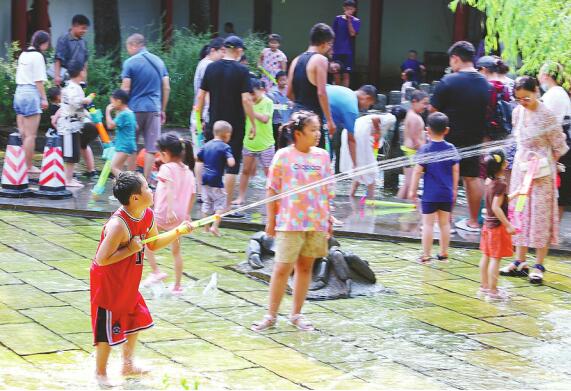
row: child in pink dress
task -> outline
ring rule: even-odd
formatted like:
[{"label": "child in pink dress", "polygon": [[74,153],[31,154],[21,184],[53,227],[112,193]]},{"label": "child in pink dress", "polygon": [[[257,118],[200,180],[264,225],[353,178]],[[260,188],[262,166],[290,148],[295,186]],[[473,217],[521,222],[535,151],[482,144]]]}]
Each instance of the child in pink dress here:
[{"label": "child in pink dress", "polygon": [[[268,41],[268,48],[264,48],[261,54],[257,65],[264,69],[274,78],[279,71],[286,71],[287,61],[286,55],[279,49],[281,42],[281,37],[277,34],[270,34]],[[263,75],[262,80],[264,82],[265,86],[268,91],[275,85],[266,75]]]},{"label": "child in pink dress", "polygon": [[[196,190],[196,184],[193,172],[194,164],[194,153],[190,140],[183,140],[175,133],[171,132],[161,136],[158,142],[162,163],[157,176],[158,181],[154,199],[154,205],[155,219],[159,230],[166,231],[176,228],[182,222],[190,219],[190,214],[194,202]],[[175,262],[175,282],[171,289],[172,294],[178,295],[182,293],[181,281],[183,264],[180,248],[180,243],[178,240],[172,243],[172,252]],[[160,271],[153,253],[147,250],[148,258],[152,271],[145,281],[144,286],[166,279],[167,275]]]}]

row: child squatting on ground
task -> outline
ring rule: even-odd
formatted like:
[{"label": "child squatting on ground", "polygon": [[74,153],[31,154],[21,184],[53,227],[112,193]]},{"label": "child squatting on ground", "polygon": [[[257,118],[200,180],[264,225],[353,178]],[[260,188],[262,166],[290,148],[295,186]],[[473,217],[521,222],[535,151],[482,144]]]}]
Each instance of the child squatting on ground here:
[{"label": "child squatting on ground", "polygon": [[[154,205],[155,219],[159,230],[166,231],[173,229],[186,220],[190,221],[190,213],[194,203],[196,191],[196,181],[193,173],[194,165],[194,154],[191,141],[180,138],[178,134],[171,132],[161,135],[157,143],[160,154],[160,158],[162,162],[157,175],[157,185],[154,197]],[[183,293],[181,282],[183,267],[183,260],[181,255],[180,242],[177,240],[172,243],[171,248],[174,260],[175,283],[169,288],[173,295],[179,295]],[[143,284],[147,285],[161,281],[168,277],[166,273],[160,271],[153,252],[148,250],[148,258],[152,271]]]},{"label": "child squatting on ground", "polygon": [[[126,342],[123,346],[123,362],[122,371],[123,375],[141,374],[146,371],[134,364],[134,353],[139,331],[152,327],[153,321],[144,299],[138,290],[143,268],[144,246],[141,241],[146,238],[158,235],[157,225],[154,220],[154,213],[150,208],[153,203],[153,195],[143,175],[130,171],[118,173],[113,186],[113,194],[122,205],[105,224],[102,231],[100,243],[90,269],[91,320],[96,350],[96,379],[101,385],[108,386],[114,385],[107,376],[107,365],[112,346]],[[156,251],[167,246],[178,239],[179,235],[191,232],[190,222],[185,221],[175,231],[145,245],[152,251]]]},{"label": "child squatting on ground", "polygon": [[507,218],[508,202],[518,194],[507,195],[508,188],[505,176],[505,171],[508,163],[502,150],[493,151],[485,157],[486,171],[487,178],[485,184],[485,201],[486,213],[480,241],[480,249],[482,253],[480,264],[481,285],[478,292],[479,295],[485,295],[487,299],[498,300],[508,298],[507,292],[497,287],[501,259],[505,257],[511,257],[513,253],[512,240],[511,236],[517,231]]},{"label": "child squatting on ground", "polygon": [[[327,237],[332,233],[332,223],[330,211],[330,201],[334,197],[331,185],[324,185],[268,203],[267,208],[268,220],[265,233],[275,238],[275,261],[270,284],[269,310],[262,320],[253,324],[252,330],[260,332],[276,325],[278,310],[287,286],[290,275],[294,270],[293,297],[293,307],[289,320],[290,324],[303,331],[312,331],[315,327],[300,313],[310,284],[314,260],[327,255],[328,251]],[[321,135],[319,117],[312,112],[302,111],[293,114],[291,121],[282,128],[282,132],[287,132],[293,140],[293,145],[280,149],[276,154],[269,170],[267,185],[267,193],[268,197],[333,176],[332,169],[328,151],[316,147]]]},{"label": "child squatting on ground", "polygon": [[258,159],[263,167],[266,177],[275,152],[275,142],[273,134],[272,121],[274,110],[274,106],[272,100],[265,95],[265,90],[261,81],[256,79],[252,79],[251,83],[253,91],[251,94],[254,103],[253,107],[255,122],[256,133],[253,139],[249,137],[248,131],[252,126],[249,118],[246,118],[246,134],[243,141],[243,148],[242,152],[243,160],[243,164],[240,177],[239,192],[239,197],[231,203],[235,205],[240,205],[245,202],[249,179],[256,174],[256,166]]},{"label": "child squatting on ground", "polygon": [[[409,199],[417,201],[417,193],[420,177],[424,172],[424,184],[421,204],[422,218],[422,237],[423,255],[418,259],[422,263],[429,263],[432,259],[431,253],[433,242],[433,234],[434,224],[437,219],[440,232],[440,252],[437,256],[437,260],[444,261],[448,260],[448,248],[450,240],[450,214],[456,197],[459,177],[459,167],[460,157],[454,146],[443,139],[449,131],[448,118],[444,113],[436,112],[429,115],[427,129],[430,139],[429,143],[420,148],[416,158],[421,162],[415,166],[413,173],[409,195]],[[422,162],[423,155],[439,154],[443,153],[451,157],[430,162]]]},{"label": "child squatting on ground", "polygon": [[[118,89],[113,92],[110,98],[110,103],[106,108],[106,122],[108,129],[116,129],[116,133],[113,142],[115,149],[115,154],[112,161],[112,172],[115,177],[123,170],[126,163],[128,163],[129,169],[135,169],[137,148],[136,141],[136,134],[137,124],[135,114],[128,108],[129,96],[125,90]],[[112,117],[112,111],[115,111],[115,118]]]},{"label": "child squatting on ground", "polygon": [[[213,133],[214,139],[207,142],[197,155],[198,160],[203,162],[202,187],[202,208],[203,216],[207,217],[215,213],[220,215],[227,209],[227,194],[224,188],[223,177],[226,166],[233,167],[236,163],[229,143],[232,133],[232,127],[227,121],[216,121],[213,126]],[[211,227],[205,226],[206,232],[210,232],[216,236],[220,236],[219,228],[220,220],[216,220]]]}]

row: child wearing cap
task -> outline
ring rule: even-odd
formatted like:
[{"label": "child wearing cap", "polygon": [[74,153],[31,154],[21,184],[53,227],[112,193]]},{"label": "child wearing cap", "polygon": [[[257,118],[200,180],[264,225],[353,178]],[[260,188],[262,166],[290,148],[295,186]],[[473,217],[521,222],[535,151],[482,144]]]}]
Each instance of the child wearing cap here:
[{"label": "child wearing cap", "polygon": [[[277,34],[270,34],[268,40],[268,47],[263,49],[258,62],[258,66],[264,69],[274,78],[279,71],[286,71],[287,61],[286,55],[279,49],[281,42],[281,37]],[[262,78],[267,90],[270,90],[274,84],[265,74]]]}]

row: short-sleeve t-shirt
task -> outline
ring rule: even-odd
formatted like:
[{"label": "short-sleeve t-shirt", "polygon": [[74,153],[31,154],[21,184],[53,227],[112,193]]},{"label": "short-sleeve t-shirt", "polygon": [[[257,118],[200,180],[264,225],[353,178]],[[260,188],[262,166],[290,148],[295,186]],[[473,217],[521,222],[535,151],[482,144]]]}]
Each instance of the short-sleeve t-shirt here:
[{"label": "short-sleeve t-shirt", "polygon": [[444,76],[436,87],[430,104],[449,117],[450,133],[446,136],[446,140],[459,147],[465,147],[481,143],[487,127],[486,120],[492,86],[479,72],[458,72]]},{"label": "short-sleeve t-shirt", "polygon": [[244,136],[245,116],[242,104],[242,93],[252,92],[249,72],[248,68],[236,61],[232,60],[223,59],[211,63],[206,69],[200,88],[205,91],[210,93],[210,122],[213,123],[219,120],[224,120],[230,123],[233,127],[232,140],[238,139],[242,140]]},{"label": "short-sleeve t-shirt", "polygon": [[504,196],[503,202],[501,207],[505,215],[507,216],[508,210],[508,197],[506,196],[507,190],[507,184],[503,178],[497,178],[489,181],[486,185],[485,195],[485,199],[486,215],[484,221],[486,228],[495,228],[501,225],[500,220],[496,216],[492,209],[493,202],[494,196]]},{"label": "short-sleeve t-shirt", "polygon": [[205,144],[203,148],[199,151],[197,156],[204,164],[202,180],[202,184],[207,186],[220,188],[224,187],[222,179],[228,158],[233,158],[231,147],[220,139],[213,139]]},{"label": "short-sleeve t-shirt", "polygon": [[347,87],[335,85],[327,85],[326,90],[333,119],[338,128],[342,129],[344,128],[353,135],[355,122],[359,115],[358,101],[355,92]]},{"label": "short-sleeve t-shirt", "polygon": [[47,81],[46,66],[44,57],[39,51],[24,51],[19,57],[16,72],[16,85],[35,85],[35,82],[40,81]]},{"label": "short-sleeve t-shirt", "polygon": [[269,116],[268,122],[264,123],[257,119],[255,120],[256,130],[256,135],[253,140],[249,138],[249,130],[251,126],[249,118],[246,118],[245,134],[244,138],[243,147],[253,152],[261,152],[276,144],[273,135],[272,118],[274,110],[274,105],[271,99],[265,96],[260,101],[254,104],[253,109],[255,113]]},{"label": "short-sleeve t-shirt", "polygon": [[85,93],[81,86],[73,81],[70,80],[67,84],[61,91],[61,109],[59,118],[57,124],[57,128],[58,134],[62,135],[79,132],[82,128],[84,123],[89,121],[89,115],[82,103],[85,98]]},{"label": "short-sleeve t-shirt", "polygon": [[57,42],[55,52],[55,59],[60,60],[62,67],[69,69],[83,69],[88,60],[89,54],[86,41],[82,38],[76,38],[69,32],[59,37]]},{"label": "short-sleeve t-shirt", "polygon": [[[279,150],[274,157],[268,173],[267,188],[273,190],[277,193],[282,193],[317,181],[333,175],[331,164],[328,152],[320,148],[312,147],[309,153],[303,153],[296,149],[294,145]],[[279,202],[279,211],[277,215],[276,226],[276,231],[318,231],[327,232],[329,227],[330,209],[330,201],[334,196],[332,185],[324,185],[282,198]]]},{"label": "short-sleeve t-shirt", "polygon": [[[169,230],[174,228],[190,217],[189,216],[190,210],[189,209],[191,197],[196,191],[196,184],[194,175],[187,165],[180,163],[170,162],[161,165],[157,177],[158,181],[156,191],[154,197],[154,203],[155,219],[158,226],[162,229]],[[168,202],[168,194],[169,188],[172,193],[173,200],[172,211],[177,217],[176,221],[167,224]]]},{"label": "short-sleeve t-shirt", "polygon": [[[453,166],[459,163],[460,157],[454,145],[444,141],[437,142],[432,141],[420,148],[416,156],[421,165],[424,169],[424,183],[422,199],[423,202],[453,202]],[[453,157],[443,160],[439,160],[434,162],[426,163],[422,161],[423,155],[435,153],[448,152]]]},{"label": "short-sleeve t-shirt", "polygon": [[[332,27],[335,34],[335,38],[333,46],[333,54],[353,54],[353,38],[349,35],[348,22],[345,15],[338,15],[335,19]],[[361,22],[359,18],[353,17],[352,20],[353,29],[354,29],[356,33],[359,33]]]},{"label": "short-sleeve t-shirt", "polygon": [[129,109],[125,109],[118,113],[114,120],[116,127],[116,137],[120,137],[124,141],[132,142],[136,144],[136,130],[137,124],[135,114]]},{"label": "short-sleeve t-shirt", "polygon": [[131,84],[129,106],[134,112],[160,112],[162,103],[162,78],[168,76],[168,72],[162,60],[157,56],[149,52],[144,47],[136,54],[124,61],[121,77],[124,79],[127,78],[131,80]]},{"label": "short-sleeve t-shirt", "polygon": [[290,119],[291,113],[291,108],[292,104],[287,95],[287,89],[281,90],[276,86],[268,93],[268,97],[274,102],[274,107],[273,124],[285,124]]}]

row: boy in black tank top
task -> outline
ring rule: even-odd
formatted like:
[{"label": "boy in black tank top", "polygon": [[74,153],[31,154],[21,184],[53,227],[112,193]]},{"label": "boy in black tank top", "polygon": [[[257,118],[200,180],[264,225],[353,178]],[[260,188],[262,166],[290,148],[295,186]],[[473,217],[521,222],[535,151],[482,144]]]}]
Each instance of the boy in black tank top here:
[{"label": "boy in black tank top", "polygon": [[[325,55],[331,49],[334,38],[333,30],[327,25],[323,23],[318,23],[311,28],[310,35],[310,45],[306,52],[303,53],[293,60],[288,75],[288,96],[294,103],[294,110],[309,110],[315,112],[321,118],[322,124],[324,119],[327,121],[329,133],[332,137],[336,129],[332,118],[325,87],[327,79],[328,65],[328,61]],[[318,146],[325,149],[325,133],[322,128],[322,135]]]}]

